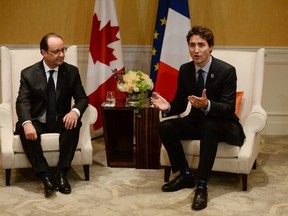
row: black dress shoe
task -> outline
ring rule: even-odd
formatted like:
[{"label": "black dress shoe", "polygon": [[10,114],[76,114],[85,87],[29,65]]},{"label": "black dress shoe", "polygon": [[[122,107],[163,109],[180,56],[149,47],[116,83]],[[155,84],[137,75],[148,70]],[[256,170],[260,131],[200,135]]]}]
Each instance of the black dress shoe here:
[{"label": "black dress shoe", "polygon": [[170,192],[177,191],[184,188],[193,188],[195,185],[194,177],[189,175],[179,175],[174,179],[166,184],[163,185],[161,189],[165,192]]},{"label": "black dress shoe", "polygon": [[192,209],[197,210],[201,210],[207,207],[207,203],[208,197],[207,188],[203,189],[199,188],[197,188],[195,192],[195,195],[193,200]]},{"label": "black dress shoe", "polygon": [[64,194],[70,194],[71,192],[71,187],[69,183],[67,178],[66,177],[63,173],[60,173],[56,175],[56,186],[59,191],[60,192]]},{"label": "black dress shoe", "polygon": [[43,180],[44,190],[44,194],[47,199],[49,197],[55,192],[56,188],[54,184],[53,184],[49,177],[44,177]]}]

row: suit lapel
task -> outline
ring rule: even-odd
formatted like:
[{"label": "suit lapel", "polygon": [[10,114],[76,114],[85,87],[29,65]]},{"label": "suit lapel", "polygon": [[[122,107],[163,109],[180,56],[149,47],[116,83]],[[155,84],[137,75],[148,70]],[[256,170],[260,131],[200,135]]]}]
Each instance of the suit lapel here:
[{"label": "suit lapel", "polygon": [[212,62],[208,73],[207,76],[205,88],[208,89],[212,87],[213,85],[213,84],[217,78],[218,74],[218,68],[216,62],[215,64],[215,60],[213,56],[212,58]]},{"label": "suit lapel", "polygon": [[47,90],[47,80],[46,75],[43,64],[43,61],[42,61],[38,63],[37,68],[37,72],[36,74],[43,96],[47,102],[48,99]]},{"label": "suit lapel", "polygon": [[[189,71],[187,71],[187,76],[186,76],[184,81],[189,88],[189,95],[195,94],[198,90],[197,89],[196,73],[195,69],[195,65],[193,61],[191,61],[190,64],[189,68],[188,66]],[[191,84],[192,81],[192,86]]]},{"label": "suit lapel", "polygon": [[[37,73],[36,75],[38,80],[40,84],[40,87],[42,91],[44,97],[47,102],[48,100],[48,92],[47,85],[48,81],[46,75],[43,64],[43,61],[42,61],[38,63],[37,68]],[[59,96],[64,84],[64,79],[66,72],[65,67],[63,65],[59,66],[58,73],[56,89],[56,101],[58,100]]]},{"label": "suit lapel", "polygon": [[56,93],[56,101],[57,101],[59,97],[63,87],[64,83],[64,78],[66,74],[66,71],[64,65],[63,67],[64,63],[60,66],[59,67],[57,80]]}]

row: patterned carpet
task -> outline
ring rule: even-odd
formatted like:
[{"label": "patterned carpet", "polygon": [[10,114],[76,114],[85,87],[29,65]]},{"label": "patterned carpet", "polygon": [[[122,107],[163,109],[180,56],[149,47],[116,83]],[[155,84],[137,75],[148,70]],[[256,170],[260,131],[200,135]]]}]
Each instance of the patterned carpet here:
[{"label": "patterned carpet", "polygon": [[1,179],[0,184],[0,216],[32,216],[59,215],[64,216],[69,215],[78,216],[95,215],[104,216],[108,215],[115,216],[149,216],[153,215],[170,216],[196,215],[207,216],[246,216],[287,215],[288,209],[288,136],[263,136],[260,153],[257,162],[258,168],[252,171],[248,179],[248,192],[241,191],[241,184],[239,176],[215,174],[211,176],[208,189],[209,195],[208,207],[202,211],[196,212],[191,210],[191,204],[194,194],[193,189],[186,189],[171,193],[163,193],[160,189],[163,182],[163,170],[145,170],[130,168],[110,168],[106,166],[105,150],[102,137],[93,141],[94,153],[94,163],[91,167],[90,181],[85,182],[82,167],[74,167],[69,174],[70,183],[72,187],[72,194],[64,195],[58,192],[48,200],[44,196],[41,182],[34,178],[31,169],[12,170],[11,186],[5,186],[5,180],[4,169],[0,174]]}]

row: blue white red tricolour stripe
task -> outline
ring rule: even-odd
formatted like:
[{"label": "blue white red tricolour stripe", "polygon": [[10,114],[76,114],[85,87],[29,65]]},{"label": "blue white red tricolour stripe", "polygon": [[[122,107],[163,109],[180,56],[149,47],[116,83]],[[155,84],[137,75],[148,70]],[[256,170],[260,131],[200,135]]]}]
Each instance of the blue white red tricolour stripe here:
[{"label": "blue white red tricolour stripe", "polygon": [[155,30],[153,36],[153,40],[152,55],[151,60],[150,77],[155,84],[156,80],[156,79],[158,71],[160,58],[164,35],[166,26],[168,11],[170,3],[170,0],[159,0],[158,3],[158,7],[156,20],[155,25]]},{"label": "blue white red tricolour stripe", "polygon": [[154,91],[158,92],[165,98],[169,101],[171,101],[175,94],[177,86],[177,79],[179,67],[185,62],[189,61],[189,56],[188,47],[186,39],[186,36],[191,27],[189,9],[188,0],[171,0],[168,12],[167,22],[163,41],[160,62],[157,75],[155,89]]}]

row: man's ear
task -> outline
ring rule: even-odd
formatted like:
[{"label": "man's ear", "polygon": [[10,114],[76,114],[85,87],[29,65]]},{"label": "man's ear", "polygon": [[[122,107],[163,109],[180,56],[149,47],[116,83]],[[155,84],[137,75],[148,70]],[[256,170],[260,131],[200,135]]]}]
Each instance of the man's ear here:
[{"label": "man's ear", "polygon": [[210,49],[210,53],[212,53],[214,46],[210,46],[209,49]]},{"label": "man's ear", "polygon": [[46,52],[45,50],[41,49],[40,52],[43,57]]}]

